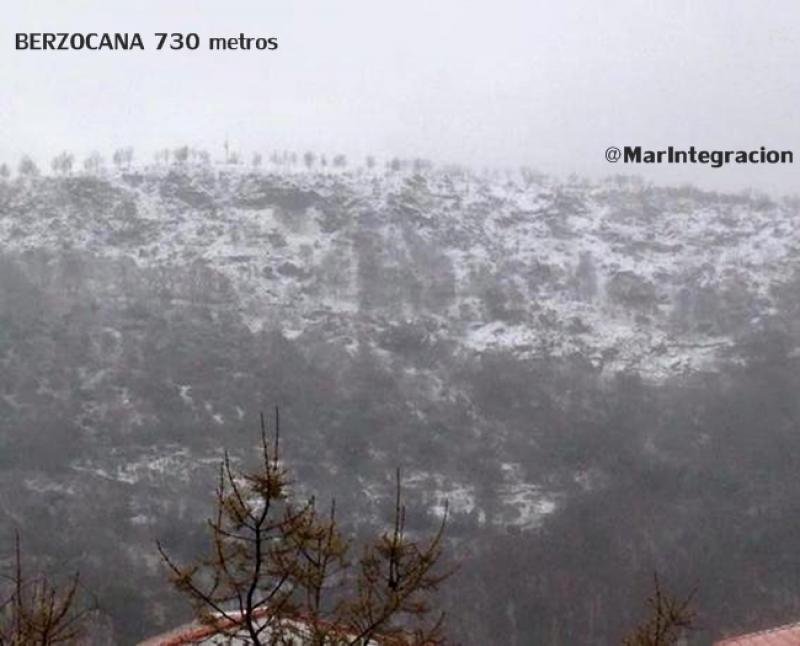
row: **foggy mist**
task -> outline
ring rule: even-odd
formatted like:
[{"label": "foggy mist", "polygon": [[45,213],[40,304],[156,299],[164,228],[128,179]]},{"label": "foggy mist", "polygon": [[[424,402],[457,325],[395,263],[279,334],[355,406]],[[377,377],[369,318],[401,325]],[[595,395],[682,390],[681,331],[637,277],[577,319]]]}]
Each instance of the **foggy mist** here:
[{"label": "foggy mist", "polygon": [[[317,0],[302,2],[197,1],[109,3],[98,0],[42,0],[36,3],[8,2],[1,28],[3,43],[11,44],[14,31],[192,31],[210,35],[238,35],[242,32],[279,37],[279,51],[258,57],[241,52],[133,52],[128,55],[6,51],[0,62],[0,77],[6,90],[0,116],[4,136],[0,156],[10,162],[23,152],[47,156],[63,148],[87,153],[97,146],[115,147],[133,143],[151,152],[164,145],[221,146],[226,137],[242,147],[317,148],[354,155],[423,156],[439,161],[498,167],[531,166],[550,173],[597,176],[631,170],[609,167],[602,154],[609,145],[676,146],[714,149],[771,147],[792,150],[800,141],[794,108],[800,98],[800,82],[795,72],[800,46],[793,32],[800,16],[798,3],[779,0],[763,3],[721,0],[645,3],[616,0],[605,2],[456,1],[388,3],[351,0],[334,4]],[[795,172],[792,166],[756,168],[641,167],[633,170],[657,183],[688,182],[735,191],[745,187],[793,194]]]},{"label": "foggy mist", "polygon": [[174,646],[181,644],[364,646],[750,646],[752,632],[800,645],[800,229],[795,167],[800,161],[799,3],[787,1],[609,2],[285,0],[10,1],[3,8],[0,42],[0,646]]}]

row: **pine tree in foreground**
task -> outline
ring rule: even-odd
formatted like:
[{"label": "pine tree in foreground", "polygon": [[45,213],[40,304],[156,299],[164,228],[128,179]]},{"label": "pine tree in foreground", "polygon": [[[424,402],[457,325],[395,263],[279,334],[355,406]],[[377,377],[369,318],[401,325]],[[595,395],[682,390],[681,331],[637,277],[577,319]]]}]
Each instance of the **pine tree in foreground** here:
[{"label": "pine tree in foreground", "polygon": [[695,613],[692,607],[695,592],[690,593],[685,599],[678,599],[662,589],[658,576],[654,574],[654,592],[647,600],[650,616],[634,632],[623,641],[623,646],[677,646],[685,633],[694,623]]},{"label": "pine tree in foreground", "polygon": [[68,646],[81,644],[90,615],[96,611],[94,605],[85,604],[81,598],[79,579],[77,573],[64,586],[57,586],[45,576],[31,576],[26,573],[22,562],[19,533],[16,534],[15,545],[14,569],[12,574],[3,576],[4,589],[0,590],[0,646]]},{"label": "pine tree in foreground", "polygon": [[209,555],[183,567],[174,561],[160,543],[158,547],[177,588],[191,599],[201,622],[213,627],[218,633],[257,646],[297,643],[312,646],[365,646],[370,643],[415,646],[444,644],[443,614],[435,612],[429,599],[448,574],[441,571],[444,523],[425,544],[409,538],[405,531],[405,509],[402,503],[398,471],[393,527],[361,548],[359,556],[352,558],[352,542],[340,532],[334,502],[325,513],[319,511],[313,498],[299,504],[293,500],[289,491],[291,482],[279,460],[279,421],[277,409],[275,439],[270,447],[262,415],[261,424],[261,463],[258,471],[242,473],[234,471],[227,453],[222,461],[216,495],[214,517],[208,520],[212,544]]}]

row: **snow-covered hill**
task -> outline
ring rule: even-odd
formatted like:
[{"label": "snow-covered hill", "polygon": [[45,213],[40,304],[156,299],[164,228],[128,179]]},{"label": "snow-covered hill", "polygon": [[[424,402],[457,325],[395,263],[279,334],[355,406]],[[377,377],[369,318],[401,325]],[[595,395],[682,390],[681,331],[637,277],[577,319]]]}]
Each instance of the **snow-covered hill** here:
[{"label": "snow-covered hill", "polygon": [[[649,509],[674,511],[666,535],[681,546],[707,524],[703,495],[732,501],[731,492],[781,465],[796,480],[786,443],[793,429],[791,381],[800,356],[797,201],[648,186],[634,179],[616,178],[600,183],[556,180],[530,173],[476,173],[462,169],[296,171],[284,167],[255,170],[236,166],[164,165],[121,172],[0,180],[0,529],[14,527],[48,542],[42,551],[79,558],[92,588],[115,604],[117,617],[137,617],[122,632],[159,632],[170,602],[152,539],[165,538],[193,553],[203,548],[201,537],[223,446],[238,465],[252,457],[258,434],[258,413],[278,405],[282,411],[284,456],[302,491],[336,503],[355,530],[378,522],[392,506],[394,467],[401,467],[411,532],[435,525],[449,502],[448,538],[472,553],[471,570],[488,572],[452,615],[510,593],[493,550],[508,539],[520,550],[538,550],[536,536],[576,548],[522,569],[515,554],[511,570],[550,599],[568,570],[582,577],[585,552],[614,553],[607,538],[624,526],[623,559],[609,566],[609,591],[617,588],[620,568],[637,554],[642,564],[664,523],[640,530]],[[769,508],[775,488],[749,506],[735,500],[734,510]],[[742,470],[742,456],[768,456]],[[580,542],[599,526],[594,548]],[[543,572],[557,584],[538,583]]]},{"label": "snow-covered hill", "polygon": [[524,357],[581,356],[606,374],[633,370],[652,380],[712,367],[729,351],[736,338],[761,325],[775,310],[775,289],[794,280],[798,259],[797,205],[756,196],[708,194],[691,189],[657,189],[623,177],[595,185],[585,182],[562,183],[515,173],[475,174],[467,171],[294,173],[258,172],[227,167],[176,167],[145,169],[100,177],[47,178],[7,183],[0,187],[0,235],[5,253],[47,249],[87,252],[97,259],[112,261],[122,274],[127,264],[160,273],[165,294],[189,280],[197,296],[239,313],[251,329],[280,329],[287,338],[333,340],[354,353],[360,340],[372,343],[399,324],[420,323],[425,335],[455,343],[462,352],[509,351]]}]

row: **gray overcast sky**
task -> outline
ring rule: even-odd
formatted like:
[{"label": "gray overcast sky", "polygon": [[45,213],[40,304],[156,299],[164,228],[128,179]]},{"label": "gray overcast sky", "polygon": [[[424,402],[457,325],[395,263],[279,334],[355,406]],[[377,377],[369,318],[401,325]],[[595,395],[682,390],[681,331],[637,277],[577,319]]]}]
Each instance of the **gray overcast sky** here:
[{"label": "gray overcast sky", "polygon": [[[44,158],[64,148],[81,153],[132,143],[141,151],[191,142],[218,151],[226,136],[244,150],[284,148],[427,157],[476,165],[532,165],[547,172],[597,175],[631,168],[606,164],[602,154],[608,145],[640,144],[647,147],[695,145],[708,148],[771,147],[796,150],[796,166],[728,169],[659,167],[640,173],[659,182],[692,181],[707,186],[737,189],[747,185],[772,191],[800,193],[800,72],[800,2],[793,0],[742,1],[738,0],[576,0],[539,2],[534,0],[259,0],[5,0],[0,28],[0,158],[14,160],[23,150]],[[16,31],[139,31],[148,37],[148,52],[15,52],[13,42]],[[195,31],[204,37],[230,35],[277,36],[281,47],[275,52],[155,52],[151,35],[154,31]]]}]

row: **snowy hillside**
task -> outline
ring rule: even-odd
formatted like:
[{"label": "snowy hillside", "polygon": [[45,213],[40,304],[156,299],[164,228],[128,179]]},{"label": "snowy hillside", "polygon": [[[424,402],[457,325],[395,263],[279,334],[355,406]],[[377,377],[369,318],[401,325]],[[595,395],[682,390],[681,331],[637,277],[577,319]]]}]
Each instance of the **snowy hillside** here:
[{"label": "snowy hillside", "polygon": [[709,194],[689,189],[653,189],[633,180],[565,184],[504,173],[477,175],[466,171],[297,173],[276,173],[200,167],[151,169],[117,175],[34,180],[0,187],[0,234],[5,252],[64,250],[88,252],[123,271],[127,263],[161,274],[166,293],[186,276],[204,297],[239,313],[251,329],[279,329],[288,339],[326,338],[355,353],[357,341],[373,342],[398,323],[421,323],[427,335],[456,343],[463,353],[504,350],[531,357],[581,356],[606,374],[632,370],[652,379],[713,367],[735,340],[773,313],[775,288],[795,278],[800,236],[795,225],[796,204],[775,204],[765,198]]},{"label": "snowy hillside", "polygon": [[[0,179],[0,524],[48,541],[42,552],[80,559],[82,573],[105,600],[128,642],[173,626],[172,601],[152,541],[162,537],[192,553],[201,548],[218,461],[224,447],[237,464],[249,461],[258,437],[258,412],[281,406],[283,455],[304,492],[337,501],[356,533],[380,521],[392,507],[393,473],[401,468],[411,531],[435,526],[449,505],[448,540],[467,562],[449,610],[465,644],[472,633],[543,635],[539,625],[522,627],[538,610],[510,616],[515,603],[554,604],[565,625],[579,625],[599,600],[621,595],[619,572],[650,574],[650,559],[678,553],[693,573],[708,540],[743,546],[741,513],[772,508],[776,490],[795,500],[790,484],[772,484],[764,475],[796,483],[791,449],[796,382],[800,377],[800,284],[796,201],[648,186],[633,179],[561,182],[531,173],[476,173],[462,169],[254,170],[239,166],[176,164],[93,174]],[[709,508],[731,512],[719,520],[720,536],[707,536]],[[616,608],[630,608],[630,600],[616,598]],[[508,592],[513,577],[522,592]]]}]

